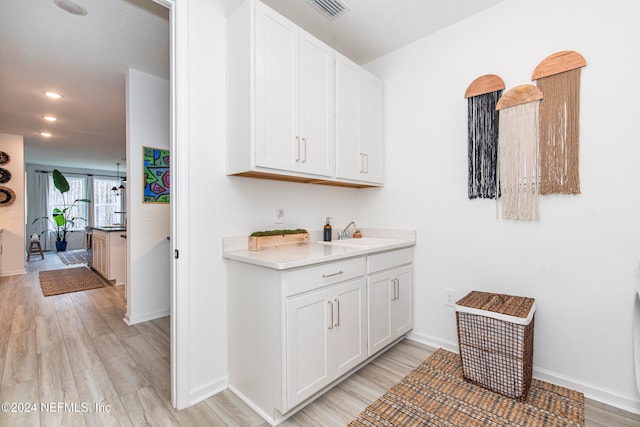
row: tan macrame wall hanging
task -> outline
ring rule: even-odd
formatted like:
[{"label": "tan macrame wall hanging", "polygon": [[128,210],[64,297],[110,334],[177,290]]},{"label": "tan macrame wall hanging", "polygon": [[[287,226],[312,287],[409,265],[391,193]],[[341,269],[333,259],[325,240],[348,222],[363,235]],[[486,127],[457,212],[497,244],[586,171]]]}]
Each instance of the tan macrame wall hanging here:
[{"label": "tan macrame wall hanging", "polygon": [[499,76],[491,74],[478,77],[470,84],[465,93],[468,104],[468,195],[469,199],[482,198],[492,199],[499,195],[499,188],[497,180],[497,161],[499,114],[496,107],[505,86],[504,82]]},{"label": "tan macrame wall hanging", "polygon": [[531,85],[522,85],[511,89],[504,93],[498,102],[496,109],[500,111],[498,157],[498,178],[501,194],[502,217],[507,219],[528,220],[538,220],[539,170],[539,105],[544,96],[538,87]]},{"label": "tan macrame wall hanging", "polygon": [[541,160],[540,171],[540,194],[580,194],[579,161],[579,117],[580,95],[580,68],[586,66],[586,61],[579,53],[571,51],[561,51],[549,56],[539,63],[532,74],[532,78],[544,95],[544,100],[540,103],[539,112],[540,153]]}]

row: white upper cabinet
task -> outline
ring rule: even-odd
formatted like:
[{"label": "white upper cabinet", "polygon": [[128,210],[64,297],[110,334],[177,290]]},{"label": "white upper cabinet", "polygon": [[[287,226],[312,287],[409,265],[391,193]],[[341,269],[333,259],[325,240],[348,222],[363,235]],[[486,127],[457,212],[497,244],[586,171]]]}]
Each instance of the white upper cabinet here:
[{"label": "white upper cabinet", "polygon": [[[334,139],[334,50],[305,32],[288,20],[259,2],[248,2],[229,19],[228,92],[229,114],[228,168],[229,174],[241,174],[255,172],[269,174],[292,174],[296,176],[317,176],[327,179],[333,177]],[[253,28],[245,26],[247,22],[253,22]],[[242,34],[242,30],[250,32],[248,37]]]},{"label": "white upper cabinet", "polygon": [[255,122],[255,166],[287,170],[296,170],[297,150],[294,143],[299,133],[298,120],[299,116],[298,105],[299,62],[298,57],[298,28],[289,21],[277,15],[270,14],[257,5],[255,13]]},{"label": "white upper cabinet", "polygon": [[380,185],[384,183],[383,86],[381,81],[344,56],[337,54],[336,59],[336,178],[340,179],[357,181]]},{"label": "white upper cabinet", "polygon": [[[328,46],[273,10],[256,0],[247,0],[228,18],[227,93],[228,115],[227,174],[236,175],[358,187],[377,186],[383,184],[384,174],[382,119],[382,83],[355,63],[350,63],[356,74],[356,79],[342,72],[342,64],[336,64],[336,56],[348,61]],[[336,75],[341,78],[336,87]]]},{"label": "white upper cabinet", "polygon": [[361,68],[359,81],[360,95],[359,124],[360,128],[359,153],[362,157],[363,166],[360,175],[363,181],[381,184],[384,182],[384,128],[383,105],[383,84],[379,79]]},{"label": "white upper cabinet", "polygon": [[335,147],[334,118],[334,67],[335,55],[332,49],[312,36],[301,30],[300,35],[300,117],[299,124],[300,170],[309,173],[333,176]]},{"label": "white upper cabinet", "polygon": [[362,163],[359,147],[360,134],[359,121],[359,65],[338,54],[336,58],[336,144],[340,146],[336,151],[336,177],[355,180],[361,179]]}]

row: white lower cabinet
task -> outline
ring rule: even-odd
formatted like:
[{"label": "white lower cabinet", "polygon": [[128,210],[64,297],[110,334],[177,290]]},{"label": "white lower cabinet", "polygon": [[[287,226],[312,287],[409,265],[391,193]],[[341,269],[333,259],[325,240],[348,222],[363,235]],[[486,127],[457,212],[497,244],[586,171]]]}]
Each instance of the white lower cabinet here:
[{"label": "white lower cabinet", "polygon": [[94,232],[92,240],[92,268],[104,277],[108,278],[109,271],[108,242],[108,233]]},{"label": "white lower cabinet", "polygon": [[293,407],[308,398],[345,373],[366,359],[366,283],[364,277],[356,280],[300,296],[287,298],[287,397],[289,407]]},{"label": "white lower cabinet", "polygon": [[[323,390],[365,362],[372,354],[371,336],[383,335],[383,328],[376,325],[389,325],[385,340],[379,339],[374,351],[383,348],[408,331],[412,325],[411,302],[411,265],[390,268],[384,268],[389,263],[395,265],[413,254],[410,248],[375,255],[357,257],[289,270],[278,270],[233,260],[229,262],[229,388],[272,424],[277,424]],[[368,277],[367,271],[381,268],[386,269]]]},{"label": "white lower cabinet", "polygon": [[368,280],[369,331],[368,347],[370,356],[382,349],[392,342],[412,329],[412,266],[408,265],[370,276]]},{"label": "white lower cabinet", "polygon": [[119,232],[106,232],[93,229],[92,242],[92,268],[106,279],[112,281],[117,285],[124,284],[126,280],[126,241],[121,237]]},{"label": "white lower cabinet", "polygon": [[413,268],[412,264],[413,256],[413,247],[368,256],[367,266],[368,319],[368,354],[372,355],[385,347],[412,329],[413,325],[413,297],[412,293],[413,283]]}]

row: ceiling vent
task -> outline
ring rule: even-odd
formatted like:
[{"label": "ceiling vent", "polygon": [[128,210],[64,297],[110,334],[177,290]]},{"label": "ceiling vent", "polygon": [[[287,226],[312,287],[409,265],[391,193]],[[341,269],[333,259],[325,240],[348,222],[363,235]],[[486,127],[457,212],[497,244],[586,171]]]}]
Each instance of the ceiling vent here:
[{"label": "ceiling vent", "polygon": [[316,8],[320,12],[329,20],[334,20],[351,10],[350,8],[344,1],[338,0],[307,0],[307,2]]}]

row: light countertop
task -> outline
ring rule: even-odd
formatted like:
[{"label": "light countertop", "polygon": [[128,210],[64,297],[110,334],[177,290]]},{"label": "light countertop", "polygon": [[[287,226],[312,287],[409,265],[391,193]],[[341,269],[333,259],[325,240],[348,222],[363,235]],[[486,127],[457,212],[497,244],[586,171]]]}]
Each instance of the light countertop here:
[{"label": "light countertop", "polygon": [[[363,229],[364,239],[359,239],[335,241],[330,244],[325,244],[319,241],[320,232],[311,232],[311,243],[304,245],[293,246],[257,251],[251,251],[247,249],[247,236],[223,239],[224,250],[223,256],[228,259],[278,270],[284,270],[343,259],[413,246],[417,243],[415,230],[383,230]],[[356,246],[357,241],[365,242],[367,238],[376,238],[370,245]]]}]

